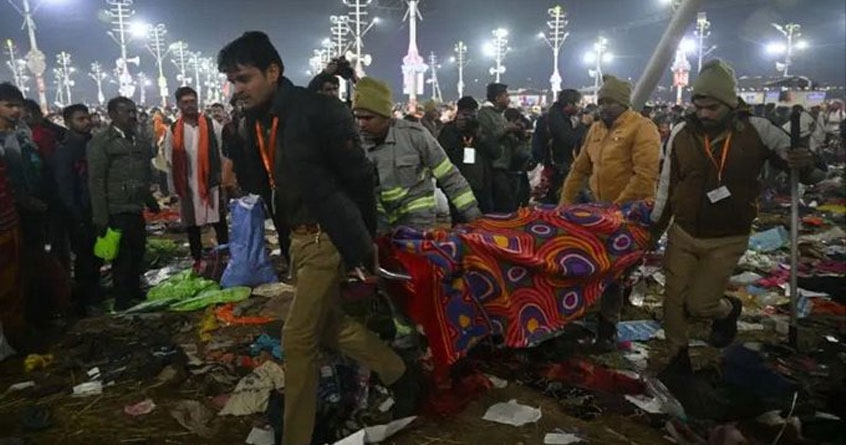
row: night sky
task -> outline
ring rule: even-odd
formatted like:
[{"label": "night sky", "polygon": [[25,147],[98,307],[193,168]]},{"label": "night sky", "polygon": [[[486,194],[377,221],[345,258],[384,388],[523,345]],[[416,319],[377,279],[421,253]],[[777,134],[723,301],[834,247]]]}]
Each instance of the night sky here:
[{"label": "night sky", "polygon": [[[548,88],[552,62],[551,49],[536,35],[545,29],[547,8],[561,3],[568,13],[570,34],[562,49],[560,66],[565,87],[581,87],[593,84],[582,58],[600,32],[609,40],[609,50],[617,57],[604,71],[623,77],[638,78],[669,19],[669,7],[660,0],[573,0],[560,2],[540,0],[422,0],[418,43],[423,57],[434,51],[445,61],[439,77],[445,99],[455,99],[457,70],[446,61],[458,39],[468,44],[470,62],[464,74],[468,94],[483,95],[484,85],[493,79],[487,72],[493,61],[481,52],[494,27],[507,27],[512,51],[506,58],[503,81],[513,87]],[[135,0],[136,19],[149,23],[165,23],[168,28],[167,42],[180,39],[207,55],[215,55],[221,47],[247,29],[267,31],[286,63],[286,75],[299,84],[307,83],[308,58],[329,34],[329,15],[347,12],[340,0]],[[846,3],[842,0],[705,0],[705,9],[712,24],[709,43],[718,47],[712,55],[728,61],[740,75],[777,75],[774,56],[765,55],[764,45],[782,37],[769,23],[799,22],[810,47],[797,55],[790,73],[806,75],[824,84],[846,84]],[[49,70],[58,51],[69,51],[79,72],[76,76],[76,97],[94,100],[94,82],[84,73],[95,59],[111,68],[120,51],[106,34],[109,26],[97,19],[97,11],[106,7],[105,0],[46,0],[35,16],[39,46],[48,56]],[[370,13],[383,19],[365,38],[365,49],[375,60],[366,73],[392,82],[397,101],[401,90],[401,62],[408,46],[408,27],[403,21],[402,0],[373,0]],[[20,55],[30,49],[25,33],[20,27],[22,20],[5,0],[0,2],[0,38],[15,40]],[[141,55],[141,70],[151,76],[155,71],[155,61],[139,41],[130,45],[130,56]],[[171,88],[175,83],[175,67],[167,63]],[[4,63],[0,70],[0,80],[12,79]],[[117,85],[108,85],[106,96],[116,95]],[[669,70],[661,85],[669,86],[671,80]],[[147,97],[158,96],[152,86]],[[48,88],[52,89],[52,76],[48,76]]]}]

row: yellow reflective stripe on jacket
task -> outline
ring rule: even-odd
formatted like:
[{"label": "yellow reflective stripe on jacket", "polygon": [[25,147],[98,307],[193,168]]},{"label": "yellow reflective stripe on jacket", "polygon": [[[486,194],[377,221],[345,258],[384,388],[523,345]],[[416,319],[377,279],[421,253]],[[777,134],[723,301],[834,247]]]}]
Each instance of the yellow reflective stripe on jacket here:
[{"label": "yellow reflective stripe on jacket", "polygon": [[454,200],[453,203],[457,209],[463,209],[472,204],[476,201],[472,190],[469,190],[457,196]]},{"label": "yellow reflective stripe on jacket", "polygon": [[409,189],[401,187],[396,187],[391,189],[382,191],[381,194],[381,198],[383,201],[390,202],[397,201],[405,197],[408,193]]},{"label": "yellow reflective stripe on jacket", "polygon": [[434,208],[436,205],[435,196],[423,196],[425,197],[418,198],[409,202],[396,211],[397,215],[404,215],[416,211],[429,208]]},{"label": "yellow reflective stripe on jacket", "polygon": [[450,172],[453,166],[449,159],[445,158],[438,166],[436,166],[432,172],[435,178],[439,179],[441,178]]}]

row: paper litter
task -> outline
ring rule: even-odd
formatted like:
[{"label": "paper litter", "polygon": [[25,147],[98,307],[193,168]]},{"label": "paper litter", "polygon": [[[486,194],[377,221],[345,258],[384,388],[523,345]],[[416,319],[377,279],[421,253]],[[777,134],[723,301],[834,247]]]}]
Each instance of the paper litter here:
[{"label": "paper litter", "polygon": [[498,423],[510,425],[518,427],[530,423],[537,422],[542,416],[541,409],[519,404],[514,398],[506,403],[498,403],[491,406],[483,416],[483,420],[486,420]]},{"label": "paper litter", "polygon": [[574,434],[570,433],[546,433],[544,440],[544,445],[566,445],[583,442],[585,441]]}]

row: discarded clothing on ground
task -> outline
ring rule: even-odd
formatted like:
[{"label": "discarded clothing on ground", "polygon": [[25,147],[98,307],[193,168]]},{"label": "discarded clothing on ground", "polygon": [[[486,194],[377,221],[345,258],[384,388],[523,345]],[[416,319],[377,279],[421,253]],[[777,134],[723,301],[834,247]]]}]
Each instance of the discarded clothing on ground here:
[{"label": "discarded clothing on ground", "polygon": [[283,389],[285,385],[285,373],[279,365],[271,361],[267,361],[241,380],[237,385],[227,403],[218,415],[231,415],[240,416],[263,412],[267,409],[271,391]]}]

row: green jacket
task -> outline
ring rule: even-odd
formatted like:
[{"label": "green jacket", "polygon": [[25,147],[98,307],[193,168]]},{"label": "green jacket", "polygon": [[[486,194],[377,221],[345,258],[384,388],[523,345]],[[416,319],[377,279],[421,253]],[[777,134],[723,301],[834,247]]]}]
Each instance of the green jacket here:
[{"label": "green jacket", "polygon": [[394,118],[384,141],[377,145],[370,141],[364,140],[367,157],[377,166],[379,181],[377,208],[379,215],[379,233],[385,233],[399,226],[408,226],[419,229],[432,229],[436,221],[435,181],[466,220],[473,220],[481,216],[475,197],[467,181],[449,159],[437,140],[420,124]]},{"label": "green jacket", "polygon": [[119,130],[113,126],[109,126],[106,130],[94,136],[87,146],[87,153],[92,211],[94,224],[101,227],[108,226],[109,216],[121,213],[139,213],[143,211],[144,206],[153,207],[155,201],[150,190],[151,182],[151,143],[141,136],[136,136],[132,140],[123,136]]}]

